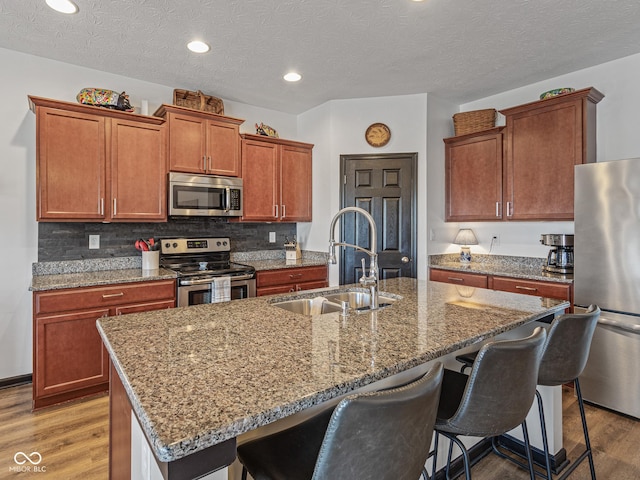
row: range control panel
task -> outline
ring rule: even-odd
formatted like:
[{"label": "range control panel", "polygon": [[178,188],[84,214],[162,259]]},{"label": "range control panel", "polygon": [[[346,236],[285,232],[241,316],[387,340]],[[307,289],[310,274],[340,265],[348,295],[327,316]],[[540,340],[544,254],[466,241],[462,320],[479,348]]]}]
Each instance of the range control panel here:
[{"label": "range control panel", "polygon": [[230,251],[230,242],[229,238],[198,238],[196,239],[178,238],[172,239],[161,239],[161,248],[162,254],[191,254],[217,252],[223,252]]}]

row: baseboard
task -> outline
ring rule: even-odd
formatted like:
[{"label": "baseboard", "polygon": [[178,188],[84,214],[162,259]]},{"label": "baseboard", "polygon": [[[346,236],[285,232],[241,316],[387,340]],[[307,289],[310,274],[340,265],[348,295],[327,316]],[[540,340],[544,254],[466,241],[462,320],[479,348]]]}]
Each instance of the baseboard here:
[{"label": "baseboard", "polygon": [[[511,452],[516,454],[526,460],[526,456],[524,443],[508,435],[503,435],[498,438],[498,444]],[[569,463],[566,456],[566,450],[562,448],[554,455],[550,455],[552,473],[557,474],[563,470]],[[535,447],[531,447],[534,463],[543,468],[545,468],[545,457],[543,451]]]},{"label": "baseboard", "polygon": [[27,384],[32,382],[32,377],[31,373],[26,375],[23,375],[1,379],[0,380],[0,389],[8,388],[10,387]]}]

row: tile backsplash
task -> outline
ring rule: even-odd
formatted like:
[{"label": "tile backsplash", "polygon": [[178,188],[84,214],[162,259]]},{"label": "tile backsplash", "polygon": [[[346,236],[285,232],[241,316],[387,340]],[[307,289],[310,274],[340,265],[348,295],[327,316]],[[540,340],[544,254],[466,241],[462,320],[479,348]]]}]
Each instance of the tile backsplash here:
[{"label": "tile backsplash", "polygon": [[[43,262],[135,256],[140,253],[134,248],[134,243],[137,238],[200,237],[230,237],[232,252],[242,252],[260,250],[282,249],[285,242],[285,236],[291,239],[296,233],[296,223],[233,223],[224,218],[213,217],[193,218],[170,218],[167,223],[76,223],[66,222],[62,223],[42,222],[38,223],[38,261]],[[100,249],[89,249],[89,235],[100,235]],[[276,243],[269,243],[269,232],[276,232]]]}]

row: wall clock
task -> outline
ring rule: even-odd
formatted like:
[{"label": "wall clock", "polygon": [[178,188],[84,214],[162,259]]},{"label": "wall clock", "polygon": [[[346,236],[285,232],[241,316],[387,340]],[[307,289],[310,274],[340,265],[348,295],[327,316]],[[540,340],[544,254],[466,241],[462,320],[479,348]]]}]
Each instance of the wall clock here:
[{"label": "wall clock", "polygon": [[368,127],[365,133],[365,138],[368,144],[374,147],[381,147],[387,144],[391,138],[391,134],[390,130],[388,126],[382,123],[374,123]]}]

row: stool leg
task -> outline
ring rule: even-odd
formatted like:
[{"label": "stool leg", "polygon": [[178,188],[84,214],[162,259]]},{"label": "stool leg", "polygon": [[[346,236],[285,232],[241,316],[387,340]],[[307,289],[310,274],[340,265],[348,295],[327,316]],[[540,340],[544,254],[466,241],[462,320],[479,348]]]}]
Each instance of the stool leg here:
[{"label": "stool leg", "polygon": [[449,479],[449,469],[451,461],[451,457],[453,448],[454,441],[460,449],[462,453],[465,472],[466,480],[471,480],[471,474],[470,470],[471,466],[470,462],[469,453],[464,445],[454,434],[450,434],[443,432],[442,434],[447,437],[450,441],[449,451],[449,455],[447,460],[446,475],[447,480]]},{"label": "stool leg", "polygon": [[595,468],[593,458],[591,446],[589,437],[588,430],[584,408],[584,404],[578,379],[576,378],[574,382],[575,387],[576,391],[581,418],[583,429],[584,436],[587,455],[590,467],[590,471],[592,480],[596,480]]},{"label": "stool leg", "polygon": [[543,404],[541,395],[536,388],[536,397],[538,405],[538,409],[540,422],[543,445],[544,454],[545,458],[546,476],[547,480],[552,480],[552,476],[550,463],[550,455],[548,443],[548,437],[546,427],[545,417]]},{"label": "stool leg", "polygon": [[243,466],[242,471],[241,480],[247,480],[247,472],[248,474],[246,467]]},{"label": "stool leg", "polygon": [[525,443],[525,447],[527,456],[529,471],[530,476],[530,480],[535,480],[535,473],[533,465],[533,459],[531,449],[528,432],[527,424],[525,420],[522,424],[523,435]]},{"label": "stool leg", "polygon": [[437,465],[438,443],[439,445],[439,435],[437,431],[435,432],[434,445],[433,455],[432,468],[432,478],[436,479],[435,478]]}]

